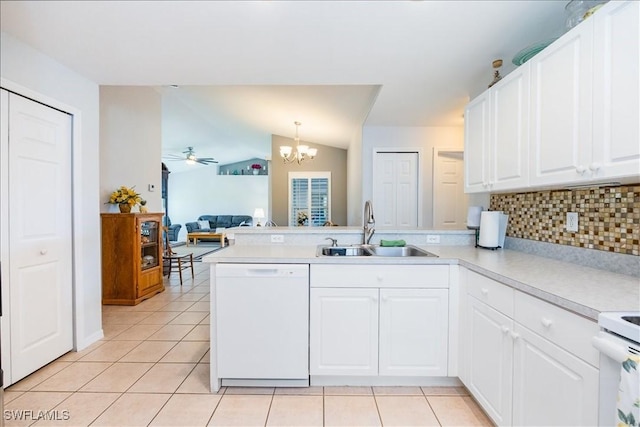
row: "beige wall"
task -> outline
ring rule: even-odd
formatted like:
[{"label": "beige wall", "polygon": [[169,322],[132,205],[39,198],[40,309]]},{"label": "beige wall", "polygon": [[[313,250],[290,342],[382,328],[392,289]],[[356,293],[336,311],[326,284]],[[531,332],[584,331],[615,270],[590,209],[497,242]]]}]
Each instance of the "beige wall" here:
[{"label": "beige wall", "polygon": [[331,171],[331,221],[339,225],[347,225],[347,150],[311,143],[306,141],[303,143],[318,149],[318,154],[314,160],[304,162],[300,165],[295,163],[285,165],[279,156],[279,146],[284,145],[295,146],[293,140],[282,136],[272,135],[272,158],[270,174],[271,182],[271,219],[280,226],[288,226],[288,172],[321,171]]},{"label": "beige wall", "polygon": [[[136,191],[148,202],[147,207],[150,212],[162,212],[161,189],[161,181],[162,111],[160,94],[151,87],[127,86],[100,86],[100,179],[102,211],[109,211],[117,208],[111,205],[105,205],[111,192],[123,185],[128,187],[135,186]],[[155,192],[149,192],[149,184],[155,185]]]}]

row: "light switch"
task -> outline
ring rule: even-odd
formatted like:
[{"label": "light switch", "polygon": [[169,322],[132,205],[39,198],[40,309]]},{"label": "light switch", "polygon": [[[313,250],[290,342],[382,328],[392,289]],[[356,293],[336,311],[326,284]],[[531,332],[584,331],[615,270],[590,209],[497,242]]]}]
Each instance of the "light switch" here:
[{"label": "light switch", "polygon": [[155,184],[148,184],[148,191],[151,192],[155,191]]}]

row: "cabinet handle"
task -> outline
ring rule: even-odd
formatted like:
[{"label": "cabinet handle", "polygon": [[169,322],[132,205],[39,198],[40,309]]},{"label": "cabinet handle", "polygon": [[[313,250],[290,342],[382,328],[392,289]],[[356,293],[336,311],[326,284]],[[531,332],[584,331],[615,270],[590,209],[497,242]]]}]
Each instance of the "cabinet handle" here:
[{"label": "cabinet handle", "polygon": [[549,319],[545,318],[541,318],[541,322],[544,327],[549,328],[550,328],[553,322]]},{"label": "cabinet handle", "polygon": [[583,175],[586,171],[586,167],[584,165],[580,165],[576,167],[576,172],[581,175]]},{"label": "cabinet handle", "polygon": [[589,169],[593,172],[597,172],[601,167],[600,163],[596,162],[593,162],[589,167]]},{"label": "cabinet handle", "polygon": [[501,331],[505,334],[509,332],[509,328],[508,327],[503,325],[502,327],[501,325]]},{"label": "cabinet handle", "polygon": [[41,255],[46,255],[48,251],[45,249],[41,249],[40,252]]},{"label": "cabinet handle", "polygon": [[487,296],[489,292],[487,288],[481,288],[481,293],[485,296]]},{"label": "cabinet handle", "polygon": [[520,335],[519,334],[515,332],[511,332],[510,334],[513,340],[515,340],[519,339]]}]

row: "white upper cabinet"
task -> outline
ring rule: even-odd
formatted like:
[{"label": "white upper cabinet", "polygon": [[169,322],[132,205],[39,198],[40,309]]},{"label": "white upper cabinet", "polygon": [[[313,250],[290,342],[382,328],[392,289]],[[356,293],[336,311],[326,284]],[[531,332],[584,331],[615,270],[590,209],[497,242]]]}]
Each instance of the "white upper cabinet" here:
[{"label": "white upper cabinet", "polygon": [[516,70],[471,102],[465,110],[465,192],[484,192],[526,186],[528,181],[528,137],[529,85],[529,66],[526,64]]},{"label": "white upper cabinet", "polygon": [[640,175],[640,2],[634,0],[628,2],[611,2],[601,9],[595,15],[593,78],[594,82],[593,91],[593,159],[589,166],[589,172],[595,180]]},{"label": "white upper cabinet", "polygon": [[465,192],[484,192],[489,191],[488,184],[489,179],[488,174],[490,158],[489,142],[490,136],[490,92],[487,90],[468,104],[465,110],[464,121],[465,119],[465,160],[464,164],[465,172],[464,176],[465,182]]},{"label": "white upper cabinet", "polygon": [[490,143],[491,154],[490,183],[489,181],[490,190],[500,190],[527,186],[528,182],[529,125],[529,96],[530,88],[529,81],[530,73],[528,64],[524,64],[499,82],[491,88],[491,117],[492,121]]},{"label": "white upper cabinet", "polygon": [[511,74],[469,104],[465,113],[465,192],[473,192],[524,189],[615,181],[636,182],[640,176],[640,1],[611,1],[598,10],[593,16],[576,26]]},{"label": "white upper cabinet", "polygon": [[542,185],[568,183],[583,180],[588,177],[587,169],[590,162],[592,133],[591,129],[592,111],[591,89],[592,85],[592,53],[593,19],[587,19],[531,59],[531,112],[530,116],[531,154],[531,172],[530,181],[531,185]]}]

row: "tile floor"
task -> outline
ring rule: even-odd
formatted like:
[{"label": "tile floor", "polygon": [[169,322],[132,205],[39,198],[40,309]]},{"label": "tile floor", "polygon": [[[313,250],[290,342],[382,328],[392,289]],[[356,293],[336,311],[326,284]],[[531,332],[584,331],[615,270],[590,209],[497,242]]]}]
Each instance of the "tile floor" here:
[{"label": "tile floor", "polygon": [[68,353],[5,390],[5,425],[71,426],[360,426],[490,426],[491,422],[463,388],[421,387],[313,387],[302,389],[278,388],[224,388],[217,394],[209,393],[209,281],[207,264],[196,263],[196,277],[180,287],[176,277],[166,282],[166,291],[136,306],[103,306],[104,339],[79,352]]}]

